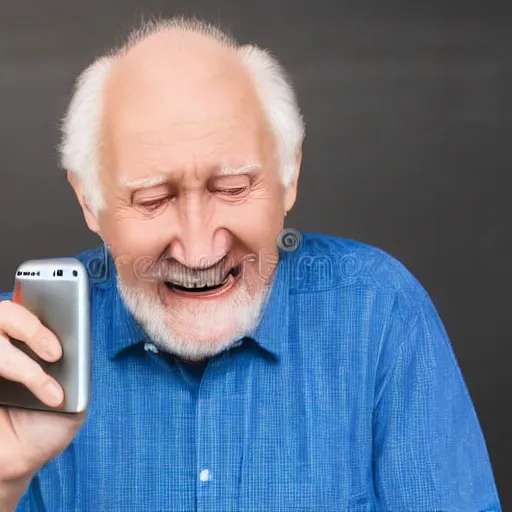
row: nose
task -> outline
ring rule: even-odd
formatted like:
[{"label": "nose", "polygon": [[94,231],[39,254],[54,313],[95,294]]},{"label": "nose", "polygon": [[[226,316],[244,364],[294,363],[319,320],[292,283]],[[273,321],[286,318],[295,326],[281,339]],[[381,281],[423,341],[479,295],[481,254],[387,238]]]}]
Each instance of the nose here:
[{"label": "nose", "polygon": [[232,243],[232,235],[222,224],[214,211],[210,211],[201,205],[190,205],[180,216],[178,229],[170,244],[169,255],[176,260],[186,266],[193,268],[206,268],[211,266],[227,255]]}]

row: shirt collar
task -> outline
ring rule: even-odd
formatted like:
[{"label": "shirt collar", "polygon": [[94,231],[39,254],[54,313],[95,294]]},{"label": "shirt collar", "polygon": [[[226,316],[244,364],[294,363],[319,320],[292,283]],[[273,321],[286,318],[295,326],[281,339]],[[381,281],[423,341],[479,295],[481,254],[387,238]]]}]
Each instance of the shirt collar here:
[{"label": "shirt collar", "polygon": [[104,245],[103,249],[106,266],[105,273],[108,283],[107,294],[105,302],[105,306],[111,305],[111,317],[110,331],[107,336],[108,350],[108,356],[112,359],[128,348],[149,341],[149,337],[126,306],[117,288],[117,279],[116,270],[113,258],[108,250]]},{"label": "shirt collar", "polygon": [[113,283],[111,290],[113,297],[112,331],[108,337],[109,349],[109,357],[114,358],[123,351],[133,346],[150,340],[148,336],[125,305],[117,289],[116,283]]},{"label": "shirt collar", "polygon": [[274,275],[271,289],[266,301],[259,324],[255,329],[248,337],[258,344],[263,349],[279,359],[285,346],[284,339],[288,336],[289,314],[290,258],[291,254],[284,251],[280,251],[278,265]]},{"label": "shirt collar", "polygon": [[[283,347],[283,337],[287,336],[289,315],[289,291],[290,253],[280,251],[278,265],[272,279],[271,290],[267,297],[259,323],[252,333],[247,336],[264,350],[270,353],[277,358],[281,355]],[[110,358],[114,358],[126,349],[141,343],[150,341],[148,336],[124,303],[118,291],[115,266],[112,258],[108,250],[104,249],[106,253],[107,270],[111,282],[107,292],[112,306],[112,330],[108,338],[108,354]],[[239,345],[244,341],[240,340]]]}]

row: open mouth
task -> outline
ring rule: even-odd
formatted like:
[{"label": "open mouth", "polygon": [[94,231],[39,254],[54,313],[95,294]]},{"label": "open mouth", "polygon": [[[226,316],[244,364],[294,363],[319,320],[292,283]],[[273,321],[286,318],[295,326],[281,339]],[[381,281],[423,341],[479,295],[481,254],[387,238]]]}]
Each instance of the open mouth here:
[{"label": "open mouth", "polygon": [[212,283],[190,282],[186,285],[169,282],[165,282],[166,287],[171,290],[186,293],[200,293],[211,292],[219,290],[234,280],[240,273],[241,269],[241,265],[238,265],[230,270],[220,282],[211,284]]}]

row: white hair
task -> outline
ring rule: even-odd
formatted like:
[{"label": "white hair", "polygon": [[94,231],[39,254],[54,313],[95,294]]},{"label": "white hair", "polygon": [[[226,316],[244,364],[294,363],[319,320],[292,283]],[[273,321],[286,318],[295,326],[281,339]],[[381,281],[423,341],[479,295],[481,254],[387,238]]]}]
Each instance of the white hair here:
[{"label": "white hair", "polygon": [[231,37],[214,25],[192,18],[177,17],[168,19],[145,22],[129,35],[125,44],[98,58],[80,74],[75,84],[73,95],[61,124],[62,137],[59,149],[62,168],[76,175],[84,193],[86,202],[94,214],[104,209],[104,200],[99,179],[99,160],[101,146],[100,131],[103,93],[112,65],[137,43],[154,34],[165,30],[176,29],[195,32],[233,50],[247,70],[277,142],[277,156],[280,166],[282,181],[285,187],[289,186],[295,178],[297,152],[304,137],[305,125],[291,83],[280,63],[269,52],[254,45],[240,45]]}]

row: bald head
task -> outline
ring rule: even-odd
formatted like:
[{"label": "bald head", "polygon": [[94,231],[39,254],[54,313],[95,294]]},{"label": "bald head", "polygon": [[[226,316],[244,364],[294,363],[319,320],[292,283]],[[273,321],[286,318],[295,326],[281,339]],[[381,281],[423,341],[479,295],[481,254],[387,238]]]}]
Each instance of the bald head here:
[{"label": "bald head", "polygon": [[259,121],[263,117],[261,107],[252,78],[238,57],[233,47],[200,33],[191,32],[178,28],[170,28],[151,35],[134,45],[113,65],[104,93],[104,117],[107,127],[114,127],[115,134],[147,133],[159,130],[177,130],[186,135],[188,126],[207,122],[212,130],[219,123],[228,123],[235,120],[242,110]]},{"label": "bald head", "polygon": [[135,40],[131,44],[126,45],[119,58],[126,65],[134,64],[140,68],[146,62],[151,62],[150,56],[164,64],[167,60],[169,65],[173,63],[195,64],[189,60],[196,57],[199,68],[208,63],[208,59],[220,58],[236,61],[236,46],[229,40],[219,40],[207,34],[190,30],[180,27],[171,26]]},{"label": "bald head", "polygon": [[[170,28],[144,38],[123,54],[112,67],[104,92],[101,167],[105,169],[101,176],[102,189],[107,181],[111,187],[126,179],[145,179],[164,173],[176,173],[186,170],[195,175],[200,172],[209,172],[214,165],[234,165],[223,155],[234,155],[238,165],[247,165],[249,161],[254,162],[265,146],[270,153],[275,145],[274,136],[264,114],[252,78],[232,47],[204,35],[177,28]],[[247,140],[254,141],[247,148]],[[108,171],[116,176],[107,176]]]},{"label": "bald head", "polygon": [[170,90],[183,93],[191,86],[195,88],[208,86],[210,81],[222,79],[226,81],[234,78],[243,79],[248,82],[248,74],[237,57],[234,48],[204,35],[177,28],[170,28],[151,35],[130,47],[116,62],[112,68],[109,84],[114,86],[118,85],[120,90],[128,90],[132,86],[139,86],[147,89],[164,83]]},{"label": "bald head", "polygon": [[[205,137],[221,128],[227,138],[241,123],[250,130],[260,129],[263,124],[272,135],[284,186],[293,182],[296,169],[296,158],[304,133],[304,126],[293,90],[279,62],[264,50],[252,45],[240,46],[230,37],[214,26],[194,20],[174,18],[146,24],[131,33],[126,44],[98,59],[81,73],[62,125],[63,134],[60,146],[62,166],[79,182],[92,212],[99,212],[105,205],[100,177],[105,161],[103,152],[121,138],[127,141],[137,135],[141,144],[177,143],[180,147],[195,137]],[[153,131],[161,134],[144,141]],[[200,123],[204,133],[193,131]]]}]

